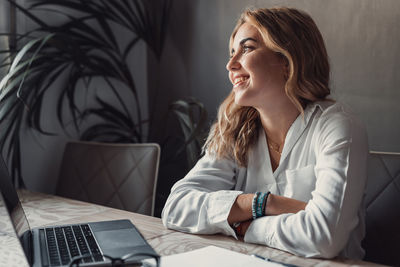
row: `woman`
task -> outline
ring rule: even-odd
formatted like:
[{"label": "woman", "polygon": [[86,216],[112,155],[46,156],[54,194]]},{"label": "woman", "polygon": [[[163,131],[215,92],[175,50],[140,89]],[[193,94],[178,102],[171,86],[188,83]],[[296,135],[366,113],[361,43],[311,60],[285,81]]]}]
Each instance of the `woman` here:
[{"label": "woman", "polygon": [[366,178],[367,138],[363,126],[344,106],[327,99],[329,93],[329,66],[327,54],[322,37],[313,20],[306,13],[290,8],[245,10],[237,24],[230,39],[230,59],[226,66],[234,89],[220,106],[217,120],[211,130],[205,146],[205,154],[187,176],[174,185],[162,213],[163,222],[166,227],[186,232],[202,234],[222,233],[236,237],[243,236],[245,242],[262,244],[284,250],[301,256],[329,258],[337,256],[360,259],[365,255],[360,243],[364,236],[364,212],[362,204]]}]

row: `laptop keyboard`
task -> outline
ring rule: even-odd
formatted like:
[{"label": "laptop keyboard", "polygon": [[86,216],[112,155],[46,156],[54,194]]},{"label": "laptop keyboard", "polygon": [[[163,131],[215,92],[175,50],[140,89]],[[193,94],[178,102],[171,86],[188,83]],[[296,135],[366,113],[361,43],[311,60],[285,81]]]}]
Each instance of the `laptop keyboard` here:
[{"label": "laptop keyboard", "polygon": [[48,248],[50,266],[55,266],[68,265],[72,258],[78,256],[90,253],[91,257],[84,258],[81,262],[96,262],[105,261],[96,242],[90,227],[86,224],[81,225],[77,225],[61,227],[47,228],[45,230]]}]

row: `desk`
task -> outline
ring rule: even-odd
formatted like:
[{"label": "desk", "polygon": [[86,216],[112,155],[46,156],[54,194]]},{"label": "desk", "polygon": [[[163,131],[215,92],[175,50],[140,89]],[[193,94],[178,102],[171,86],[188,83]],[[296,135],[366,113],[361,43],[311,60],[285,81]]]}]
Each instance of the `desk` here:
[{"label": "desk", "polygon": [[[29,221],[31,228],[40,226],[75,223],[106,220],[121,219],[130,219],[157,253],[162,256],[175,254],[211,245],[222,247],[235,251],[247,254],[258,254],[279,261],[294,264],[300,266],[379,266],[372,263],[362,261],[344,260],[330,260],[308,259],[298,257],[280,250],[258,245],[246,243],[234,239],[234,238],[221,235],[196,235],[188,234],[166,229],[162,224],[161,219],[134,213],[55,196],[22,190],[18,193]],[[7,216],[0,210],[0,266],[28,266],[28,264],[24,259],[22,249],[19,244],[16,237],[4,234],[1,230],[5,227],[10,227]]]}]

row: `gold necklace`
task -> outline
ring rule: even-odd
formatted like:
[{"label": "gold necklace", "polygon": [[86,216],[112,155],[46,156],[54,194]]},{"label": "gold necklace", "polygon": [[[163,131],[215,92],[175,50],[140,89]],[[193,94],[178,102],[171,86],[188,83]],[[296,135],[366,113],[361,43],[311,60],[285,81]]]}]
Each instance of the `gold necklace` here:
[{"label": "gold necklace", "polygon": [[273,151],[277,153],[281,156],[282,152],[280,152],[280,145],[277,143],[268,138],[268,147]]}]

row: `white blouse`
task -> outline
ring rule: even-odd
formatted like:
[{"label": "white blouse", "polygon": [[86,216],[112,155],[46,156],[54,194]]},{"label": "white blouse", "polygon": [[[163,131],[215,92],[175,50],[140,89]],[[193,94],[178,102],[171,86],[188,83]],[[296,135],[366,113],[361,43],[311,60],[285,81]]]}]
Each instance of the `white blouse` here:
[{"label": "white blouse", "polygon": [[260,191],[297,199],[308,203],[304,211],[258,218],[251,223],[244,237],[245,242],[262,244],[290,252],[299,256],[329,258],[337,256],[360,259],[365,255],[361,243],[365,232],[363,199],[366,185],[366,164],[368,152],[367,136],[363,125],[342,104],[329,102],[317,102],[307,106],[304,113],[304,118],[300,115],[291,126],[287,134],[278,168],[273,173],[271,165],[265,133],[262,129],[258,140],[249,153],[247,168],[239,167],[233,160],[217,160],[207,152],[186,176],[174,185],[162,213],[162,219],[165,226],[169,228],[190,233],[205,234],[220,233],[237,237],[226,219],[238,194]]}]

